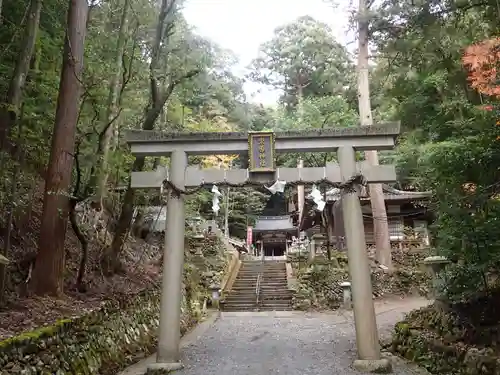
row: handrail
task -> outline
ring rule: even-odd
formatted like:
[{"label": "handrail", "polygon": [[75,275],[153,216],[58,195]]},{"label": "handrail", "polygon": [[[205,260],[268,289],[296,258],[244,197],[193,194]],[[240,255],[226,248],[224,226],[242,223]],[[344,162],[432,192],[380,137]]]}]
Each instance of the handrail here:
[{"label": "handrail", "polygon": [[259,269],[259,272],[257,278],[255,293],[256,295],[256,308],[259,309],[260,297],[260,293],[263,270],[264,258],[264,253],[263,251],[261,258]]},{"label": "handrail", "polygon": [[259,303],[260,287],[261,275],[259,272],[257,279],[255,294],[256,294],[256,306],[258,309]]}]

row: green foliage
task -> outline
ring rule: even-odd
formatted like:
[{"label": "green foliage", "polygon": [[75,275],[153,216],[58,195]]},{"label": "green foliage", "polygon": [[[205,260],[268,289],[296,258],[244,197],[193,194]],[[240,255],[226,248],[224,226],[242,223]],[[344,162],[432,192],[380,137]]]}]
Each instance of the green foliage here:
[{"label": "green foliage", "polygon": [[497,218],[499,213],[498,184],[500,161],[499,127],[495,127],[495,113],[481,110],[481,105],[487,103],[489,99],[481,96],[469,87],[466,73],[462,65],[463,49],[475,41],[488,38],[498,26],[498,19],[493,19],[489,7],[469,6],[464,3],[438,1],[410,3],[386,0],[373,10],[372,33],[379,50],[378,64],[372,75],[378,86],[375,91],[376,117],[401,120],[404,132],[394,159],[397,163],[401,182],[419,189],[434,191],[434,200],[430,207],[436,215],[433,231],[436,252],[446,256],[454,262],[448,269],[446,290],[451,299],[470,299],[479,292],[488,292],[496,283],[495,278],[498,268],[499,239]]},{"label": "green foliage", "polygon": [[352,86],[354,82],[354,70],[346,48],[336,41],[330,28],[326,25],[308,16],[304,16],[275,30],[274,38],[260,46],[260,56],[252,62],[253,73],[252,71],[251,78],[262,83],[271,85],[284,91],[281,101],[285,104],[292,107],[297,106],[299,93],[304,97],[315,96],[326,96],[346,93]]}]

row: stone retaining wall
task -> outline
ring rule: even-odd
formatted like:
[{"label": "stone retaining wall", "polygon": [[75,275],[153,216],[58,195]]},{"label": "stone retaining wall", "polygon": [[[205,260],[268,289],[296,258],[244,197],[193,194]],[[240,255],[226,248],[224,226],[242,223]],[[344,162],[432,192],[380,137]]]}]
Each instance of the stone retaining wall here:
[{"label": "stone retaining wall", "polygon": [[[119,370],[149,354],[156,348],[156,332],[159,324],[160,290],[155,287],[134,296],[127,295],[112,301],[107,301],[98,309],[76,318],[60,320],[51,325],[4,340],[0,342],[0,375],[16,374],[29,375],[59,375],[116,374]],[[203,315],[210,293],[208,289],[209,285],[220,282],[227,270],[231,254],[226,253],[223,245],[218,237],[204,239],[199,248],[189,240],[186,252],[186,261],[184,265],[181,328],[182,334],[197,323]]]},{"label": "stone retaining wall", "polygon": [[[0,342],[0,374],[47,374],[112,374],[145,355],[149,354],[156,344],[156,332],[159,322],[159,304],[160,294],[158,290],[152,290],[121,301],[107,302],[99,309],[79,318],[61,320],[52,325],[19,335]],[[189,309],[184,309],[181,330],[182,334],[196,322],[197,318]]]},{"label": "stone retaining wall", "polygon": [[[390,349],[394,353],[399,355],[424,367],[433,374],[500,375],[500,358],[496,349],[485,346],[478,346],[467,342],[468,337],[457,323],[454,315],[431,306],[410,313],[405,320],[396,324]],[[476,326],[476,330],[482,328]]]},{"label": "stone retaining wall", "polygon": [[[334,310],[343,305],[343,291],[340,284],[350,279],[348,271],[347,256],[345,252],[336,252],[332,253],[332,261],[321,258],[305,263],[299,268],[298,263],[292,263],[297,281],[294,287],[293,305],[295,309],[302,310],[316,309],[323,310]],[[375,298],[380,298],[391,296],[426,295],[430,282],[430,278],[426,271],[415,261],[406,254],[405,262],[399,262],[393,272],[388,273],[376,266],[371,267],[373,294]]]}]

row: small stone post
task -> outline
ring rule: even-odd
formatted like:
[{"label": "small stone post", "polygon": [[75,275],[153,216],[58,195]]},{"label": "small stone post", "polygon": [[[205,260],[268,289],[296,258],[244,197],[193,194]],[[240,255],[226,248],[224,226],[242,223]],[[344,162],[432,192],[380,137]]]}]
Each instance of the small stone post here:
[{"label": "small stone post", "polygon": [[[185,228],[185,208],[183,195],[178,197],[171,193],[167,204],[166,233],[163,265],[159,336],[157,356],[156,363],[149,366],[151,370],[160,370],[173,371],[183,368],[180,359],[180,329],[181,313],[182,283],[184,256]],[[180,189],[185,189],[185,172],[187,165],[187,154],[182,151],[174,151],[170,158],[170,179],[173,185]]]},{"label": "small stone post", "polygon": [[344,309],[348,310],[352,308],[351,286],[351,282],[345,281],[347,282],[343,282],[339,285],[342,287],[343,293],[343,305]]},{"label": "small stone post", "polygon": [[219,304],[221,292],[220,287],[220,285],[216,284],[211,284],[209,287],[210,292],[211,290],[211,297],[212,307],[216,309],[219,309]]},{"label": "small stone post", "polygon": [[[361,207],[357,191],[344,191],[341,196],[342,202],[342,209],[348,253],[349,272],[352,285],[352,291],[357,350],[359,359],[354,362],[354,367],[361,371],[374,372],[391,371],[391,363],[386,359],[382,359],[380,347],[373,299],[370,268],[366,245]],[[356,156],[354,148],[349,146],[343,146],[338,149],[338,157],[343,181],[347,181],[358,172],[356,166]]]},{"label": "small stone post", "polygon": [[316,247],[316,242],[313,236],[309,244],[309,250],[308,259],[309,261],[313,261],[315,257]]}]

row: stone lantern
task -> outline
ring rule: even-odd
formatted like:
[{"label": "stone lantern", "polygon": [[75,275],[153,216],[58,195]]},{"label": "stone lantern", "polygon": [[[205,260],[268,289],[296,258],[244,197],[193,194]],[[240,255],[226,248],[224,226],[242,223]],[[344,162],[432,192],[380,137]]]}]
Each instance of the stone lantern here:
[{"label": "stone lantern", "polygon": [[425,258],[423,262],[431,274],[433,285],[431,296],[438,301],[444,302],[445,298],[444,294],[441,292],[442,288],[445,284],[445,280],[442,276],[442,272],[450,262],[446,257],[442,256],[431,256],[426,258]]}]

